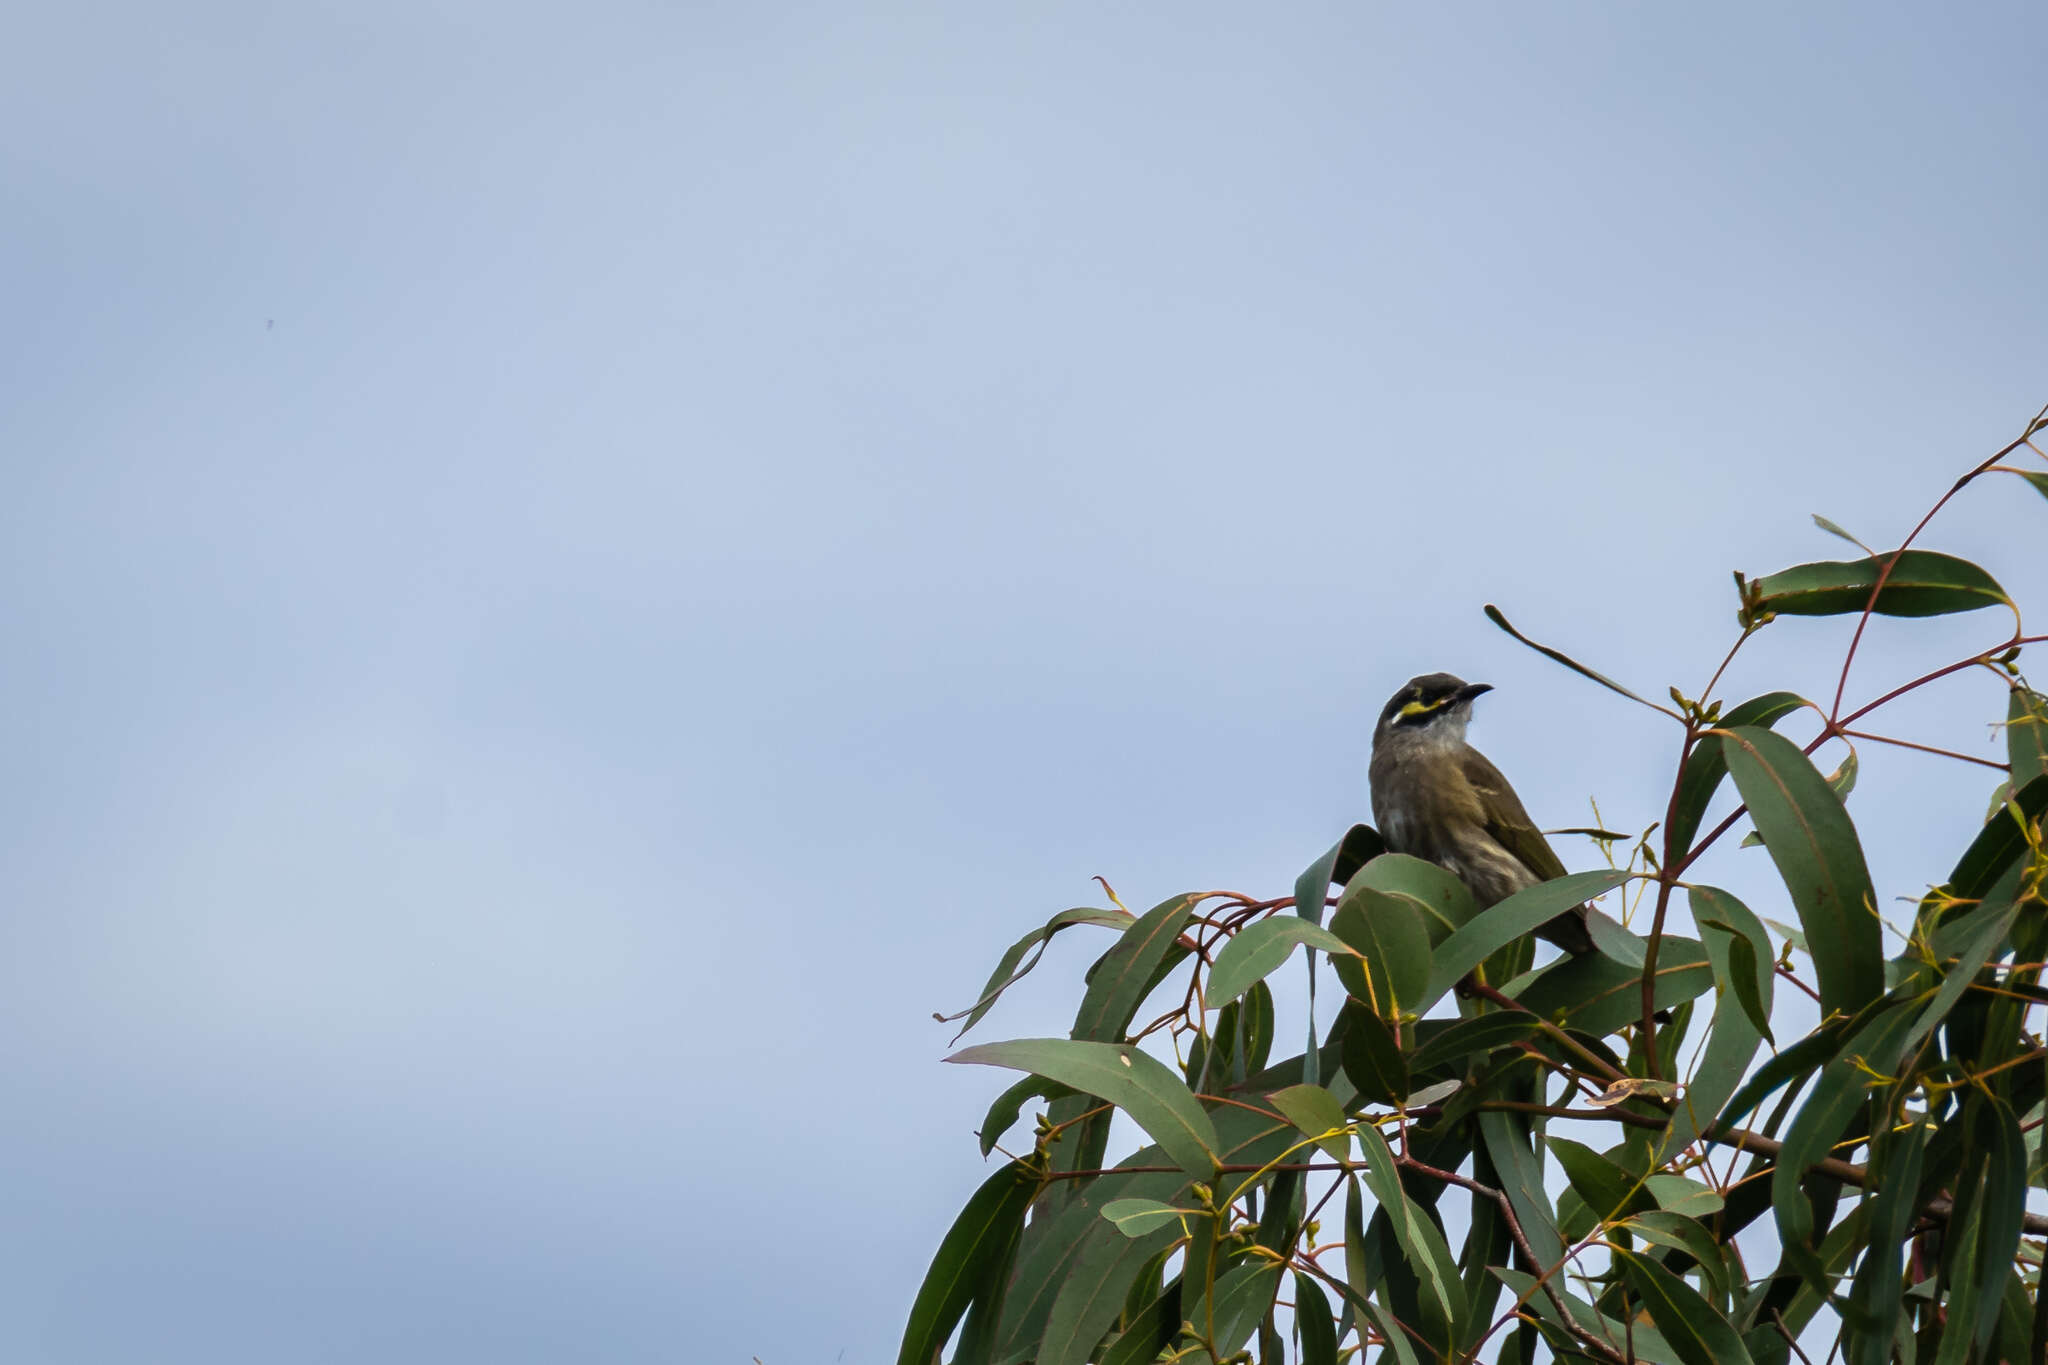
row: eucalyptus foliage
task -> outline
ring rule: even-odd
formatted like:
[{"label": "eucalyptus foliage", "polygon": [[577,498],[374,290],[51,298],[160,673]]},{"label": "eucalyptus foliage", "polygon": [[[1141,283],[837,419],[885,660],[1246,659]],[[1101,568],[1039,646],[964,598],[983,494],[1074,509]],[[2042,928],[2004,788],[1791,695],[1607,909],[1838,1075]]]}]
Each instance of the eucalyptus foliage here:
[{"label": "eucalyptus foliage", "polygon": [[[2034,454],[2048,416],[1955,484],[1897,550],[1737,579],[1737,650],[1779,616],[1851,615],[1858,620],[1830,703],[1778,691],[1732,703],[1715,695],[1727,658],[1695,699],[1673,687],[1667,707],[1495,622],[1587,678],[1670,716],[1677,745],[1668,806],[1634,839],[1596,831],[1615,866],[1535,886],[1481,912],[1456,879],[1356,826],[1305,870],[1289,897],[1191,892],[1135,915],[1118,906],[1058,913],[1007,951],[961,1028],[973,1028],[1059,932],[1109,932],[1068,1037],[981,1043],[948,1058],[1021,1072],[981,1123],[982,1152],[1013,1152],[972,1196],[938,1249],[907,1324],[899,1365],[1284,1362],[1649,1361],[1683,1365],[1784,1365],[1831,1346],[1851,1365],[2048,1361],[2048,1300],[2039,1295],[2045,1216],[2027,1211],[2028,1190],[2042,1187],[2048,1055],[2038,1031],[2048,939],[2048,700],[2025,681],[2018,608],[1982,567],[1912,544],[1950,497],[2008,471],[2048,492],[2048,477],[2000,463]],[[1982,828],[1916,906],[1880,903],[1848,803],[1859,742],[1917,747],[2003,771]],[[1849,708],[1842,696],[1870,616],[1919,617],[1982,610],[2011,613],[2010,635]],[[1880,734],[1880,711],[1914,689],[1967,670],[1995,675],[2005,686],[2003,763]],[[1757,907],[1692,876],[1703,854],[1747,826],[1782,884]],[[1274,1060],[1275,1039],[1302,1026],[1277,1014],[1268,978],[1302,960],[1335,1023],[1299,1055]],[[1531,970],[1533,928],[1591,898],[1596,954]],[[1151,1143],[1111,1164],[1110,1117],[1120,1110]],[[1810,757],[1833,740],[1850,756],[1827,774]],[[1741,804],[1702,833],[1717,793]]]}]

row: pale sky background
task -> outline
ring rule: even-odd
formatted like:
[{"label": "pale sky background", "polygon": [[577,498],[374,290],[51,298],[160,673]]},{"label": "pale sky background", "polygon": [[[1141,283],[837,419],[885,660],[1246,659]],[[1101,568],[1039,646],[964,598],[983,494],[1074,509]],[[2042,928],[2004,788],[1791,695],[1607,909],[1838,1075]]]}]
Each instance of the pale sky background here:
[{"label": "pale sky background", "polygon": [[[0,814],[1,1355],[23,1363],[892,1360],[907,1304],[943,1229],[985,1171],[971,1133],[1004,1075],[939,1065],[951,1033],[929,1015],[969,1003],[1005,943],[1109,878],[1133,907],[1210,885],[1276,894],[1366,806],[1364,764],[1372,717],[1408,675],[1440,667],[1496,683],[1473,731],[1546,824],[1640,827],[1661,814],[1672,748],[1665,727],[1495,632],[1481,604],[1655,694],[1701,683],[1733,633],[1730,573],[1841,555],[1810,511],[1886,544],[2048,398],[2048,10],[2038,5],[860,6],[107,5],[13,6],[0,52],[0,630]],[[1855,806],[1884,892],[1910,895],[1947,872],[1992,783],[1982,770],[1869,751]],[[2011,479],[1970,493],[1926,542],[1976,556],[2048,622],[2048,504]],[[1845,625],[1781,621],[1728,691],[1829,691]],[[1852,696],[1958,656],[2005,629],[1992,614],[1876,631]],[[976,1038],[1062,1032],[1096,939],[1078,932]],[[1899,721],[1905,734],[1996,755],[1997,685],[1965,679]],[[1756,851],[1720,874],[1776,915]]]}]

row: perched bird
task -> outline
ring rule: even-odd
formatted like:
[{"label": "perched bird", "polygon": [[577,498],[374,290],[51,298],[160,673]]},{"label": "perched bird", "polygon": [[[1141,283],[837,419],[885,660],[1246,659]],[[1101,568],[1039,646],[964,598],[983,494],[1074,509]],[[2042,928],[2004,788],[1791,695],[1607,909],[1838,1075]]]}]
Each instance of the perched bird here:
[{"label": "perched bird", "polygon": [[[1566,869],[1528,815],[1510,784],[1494,765],[1465,741],[1473,699],[1492,689],[1490,684],[1469,684],[1445,672],[1412,678],[1387,704],[1376,727],[1369,769],[1371,799],[1380,833],[1391,850],[1428,860],[1457,875],[1484,909],[1529,886],[1564,875]],[[1594,952],[1584,905],[1558,915],[1535,932],[1574,956]]]}]

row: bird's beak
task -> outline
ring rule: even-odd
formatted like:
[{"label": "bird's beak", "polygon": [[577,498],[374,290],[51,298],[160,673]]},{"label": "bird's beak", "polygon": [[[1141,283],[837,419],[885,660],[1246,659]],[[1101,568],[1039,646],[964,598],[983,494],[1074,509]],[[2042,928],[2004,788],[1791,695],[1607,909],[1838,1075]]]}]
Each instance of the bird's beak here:
[{"label": "bird's beak", "polygon": [[1468,703],[1484,693],[1493,690],[1493,685],[1482,683],[1467,684],[1453,695],[1455,700],[1459,704]]}]

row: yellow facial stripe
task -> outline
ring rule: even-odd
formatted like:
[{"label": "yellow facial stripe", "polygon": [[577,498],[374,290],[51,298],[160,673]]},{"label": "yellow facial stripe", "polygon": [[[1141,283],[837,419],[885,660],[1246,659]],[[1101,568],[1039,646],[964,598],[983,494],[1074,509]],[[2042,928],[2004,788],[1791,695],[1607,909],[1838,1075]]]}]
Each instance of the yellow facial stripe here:
[{"label": "yellow facial stripe", "polygon": [[1403,717],[1422,715],[1441,708],[1449,698],[1444,698],[1433,702],[1418,700],[1413,700],[1405,704],[1398,714]]}]

